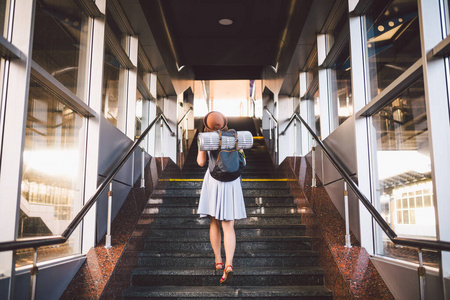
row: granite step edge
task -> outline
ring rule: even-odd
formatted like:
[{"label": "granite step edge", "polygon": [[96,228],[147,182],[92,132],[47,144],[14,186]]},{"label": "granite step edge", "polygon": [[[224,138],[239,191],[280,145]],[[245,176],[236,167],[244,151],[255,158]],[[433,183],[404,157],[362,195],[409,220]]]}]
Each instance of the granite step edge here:
[{"label": "granite step edge", "polygon": [[[324,275],[324,271],[321,267],[308,266],[303,267],[292,267],[288,268],[284,267],[248,267],[242,268],[234,267],[234,276],[284,276],[307,275],[316,276]],[[156,268],[148,267],[137,267],[133,269],[131,275],[134,276],[213,276],[217,275],[217,271],[206,267],[186,268],[175,266],[173,267],[160,267]]]},{"label": "granite step edge", "polygon": [[[236,251],[234,257],[237,258],[253,258],[276,257],[315,257],[318,255],[316,251],[310,250],[258,250],[260,251],[254,250],[256,251]],[[163,251],[165,252],[150,250],[139,252],[139,257],[157,257],[161,258],[166,257],[202,258],[213,258],[214,254],[210,251],[180,252],[176,250],[172,251]]]},{"label": "granite step edge", "polygon": [[313,297],[332,297],[332,292],[324,286],[320,285],[316,286],[232,286],[160,286],[154,287],[138,286],[130,287],[122,293],[124,297],[175,297],[197,298],[201,297],[216,298],[255,297],[272,297],[276,299],[280,297],[302,297],[306,296]]}]

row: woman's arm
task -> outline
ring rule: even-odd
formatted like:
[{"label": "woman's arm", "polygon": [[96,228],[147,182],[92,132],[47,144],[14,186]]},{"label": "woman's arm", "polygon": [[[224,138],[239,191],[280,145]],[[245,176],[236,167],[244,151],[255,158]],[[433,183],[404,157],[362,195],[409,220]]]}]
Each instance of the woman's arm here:
[{"label": "woman's arm", "polygon": [[199,151],[201,150],[198,151],[197,162],[200,167],[203,167],[206,162],[207,158],[206,155],[206,151]]}]

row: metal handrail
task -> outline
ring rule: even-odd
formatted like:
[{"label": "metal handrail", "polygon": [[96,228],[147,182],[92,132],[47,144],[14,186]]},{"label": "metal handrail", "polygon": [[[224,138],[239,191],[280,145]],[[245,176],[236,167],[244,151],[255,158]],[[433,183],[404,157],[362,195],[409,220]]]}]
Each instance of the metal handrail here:
[{"label": "metal handrail", "polygon": [[378,224],[394,244],[418,248],[419,249],[425,249],[450,251],[450,242],[419,239],[401,238],[395,233],[368,199],[361,191],[359,188],[336,158],[330,153],[328,149],[306,122],[298,113],[294,113],[285,129],[281,134],[284,134],[294,119],[299,120],[306,128],[316,141],[330,161],[347,183]]},{"label": "metal handrail", "polygon": [[192,108],[190,108],[183,116],[178,122],[177,125],[179,125],[184,119],[192,110]]},{"label": "metal handrail", "polygon": [[[176,135],[169,125],[167,120],[164,115],[165,114],[161,114],[160,113],[159,118],[161,118],[171,133],[172,136],[175,136]],[[156,121],[156,118],[155,119]]]},{"label": "metal handrail", "polygon": [[278,120],[276,119],[272,113],[272,112],[269,111],[266,105],[264,108],[264,109],[269,115],[276,123],[277,124],[278,124]]},{"label": "metal handrail", "polygon": [[294,120],[295,118],[296,120],[296,115],[298,114],[294,113],[290,118],[288,123],[284,130],[279,134],[281,135],[285,135],[285,134],[287,130],[290,126],[291,124]]},{"label": "metal handrail", "polygon": [[5,251],[29,248],[34,248],[65,243],[67,240],[91,208],[96,202],[101,194],[128,159],[158,120],[162,119],[174,137],[174,134],[163,114],[159,114],[151,123],[129,149],[122,157],[114,169],[113,169],[99,186],[95,192],[74,218],[63,233],[59,236],[28,238],[14,241],[0,242],[0,252]]}]

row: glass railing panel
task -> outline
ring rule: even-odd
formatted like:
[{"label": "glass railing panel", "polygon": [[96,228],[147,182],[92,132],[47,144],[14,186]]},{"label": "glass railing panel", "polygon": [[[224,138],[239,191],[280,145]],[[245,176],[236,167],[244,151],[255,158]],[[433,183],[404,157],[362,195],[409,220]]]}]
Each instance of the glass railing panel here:
[{"label": "glass railing panel", "polygon": [[[379,210],[382,216],[399,237],[425,239],[436,239],[436,231],[435,208],[433,201],[433,188],[426,107],[423,80],[421,78],[372,116],[373,126],[373,131],[376,135],[376,152],[374,156],[376,168],[375,184]],[[379,239],[377,247],[378,254],[410,261],[417,262],[417,250],[399,246],[394,246],[387,237],[379,233]],[[437,266],[437,253],[428,251],[425,255],[427,265]]]},{"label": "glass railing panel", "polygon": [[[23,170],[20,207],[20,214],[18,222],[18,239],[25,238],[61,235],[82,206],[83,176],[86,119],[65,105],[47,89],[31,78],[23,159]],[[43,261],[80,253],[80,234],[78,228],[65,244],[39,248],[38,262]],[[17,251],[16,263],[17,267],[32,262],[33,250],[26,249]]]}]

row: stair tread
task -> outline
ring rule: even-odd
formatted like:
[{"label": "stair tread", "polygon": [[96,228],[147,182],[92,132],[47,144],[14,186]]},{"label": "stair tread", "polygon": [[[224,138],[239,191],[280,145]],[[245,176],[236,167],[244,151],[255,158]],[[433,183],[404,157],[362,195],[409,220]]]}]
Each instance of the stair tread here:
[{"label": "stair tread", "polygon": [[[320,275],[324,274],[324,270],[320,267],[308,266],[303,267],[243,267],[245,268],[234,267],[234,276],[260,276],[264,275],[268,276],[273,275],[281,276],[298,275]],[[212,276],[217,275],[217,271],[210,267],[184,267],[175,266],[171,267],[160,267],[156,268],[150,267],[137,267],[132,270],[132,275],[156,275],[167,276],[171,275],[182,276]]]},{"label": "stair tread", "polygon": [[[234,257],[290,257],[313,256],[317,256],[317,252],[310,250],[254,250],[250,251],[236,251]],[[214,257],[212,251],[181,252],[177,251],[163,251],[165,252],[150,250],[139,252],[139,257],[183,257],[187,258],[192,257]]]},{"label": "stair tread", "polygon": [[[280,241],[286,242],[291,241],[310,241],[312,238],[308,236],[253,236],[249,237],[243,236],[237,236],[237,241],[242,242],[248,242],[269,241],[273,242]],[[209,242],[209,235],[204,237],[175,237],[177,238],[172,237],[166,238],[168,237],[146,237],[144,241],[153,241],[188,242]]]},{"label": "stair tread", "polygon": [[[147,203],[145,208],[150,208],[157,207],[155,208],[162,207],[185,208],[196,207],[198,207],[198,204],[188,203],[183,204],[171,203]],[[272,208],[277,208],[281,207],[288,208],[295,208],[298,206],[295,204],[267,204],[269,203],[262,204],[258,204],[252,203],[254,204],[248,204],[244,205],[247,207],[251,207]]]},{"label": "stair tread", "polygon": [[[247,214],[247,219],[254,217],[265,218],[293,218],[293,217],[297,218],[301,218],[301,214],[296,212],[295,213],[283,214],[274,213],[254,214]],[[196,214],[147,214],[143,215],[146,217],[157,218],[194,218],[201,219],[198,214],[194,213]],[[244,220],[246,219],[242,219],[240,220]],[[236,222],[238,221],[237,219]]]},{"label": "stair tread", "polygon": [[[236,223],[234,227],[237,229],[241,228],[244,229],[253,229],[282,228],[306,228],[305,224],[298,223],[288,224],[244,224]],[[205,223],[203,224],[190,224],[186,225],[174,224],[151,224],[151,229],[205,229],[205,228],[209,229],[210,227],[209,223]]]},{"label": "stair tread", "polygon": [[216,298],[233,297],[288,297],[311,296],[332,296],[332,293],[329,289],[322,285],[316,286],[311,286],[137,286],[131,287],[124,291],[124,296],[133,296],[137,297],[141,296],[148,297],[154,296],[159,297],[212,297]]}]

